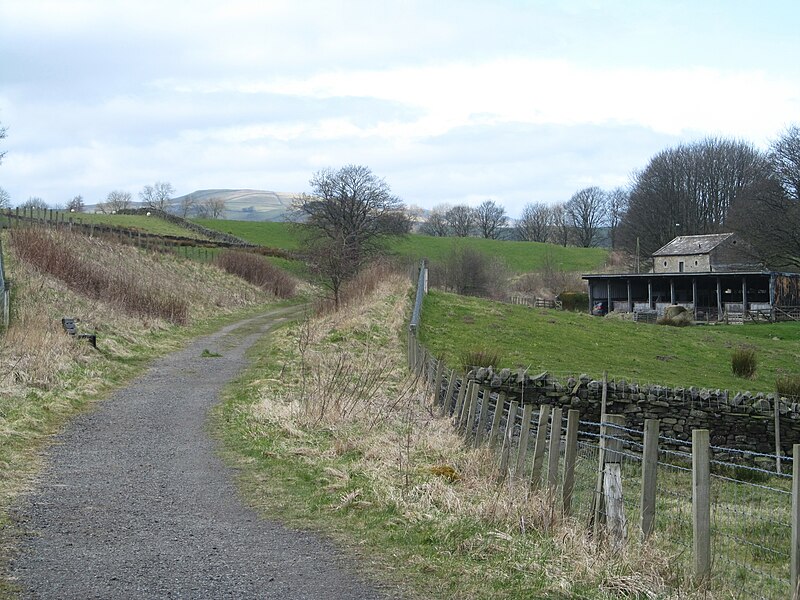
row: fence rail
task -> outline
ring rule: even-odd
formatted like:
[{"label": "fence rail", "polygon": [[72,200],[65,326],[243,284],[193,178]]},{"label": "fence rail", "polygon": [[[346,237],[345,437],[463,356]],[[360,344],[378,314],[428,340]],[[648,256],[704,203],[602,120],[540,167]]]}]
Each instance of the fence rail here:
[{"label": "fence rail", "polygon": [[[670,568],[682,579],[684,575],[712,590],[723,588],[726,597],[753,598],[799,598],[800,564],[800,444],[793,444],[793,457],[782,457],[786,464],[792,463],[792,475],[776,473],[758,466],[757,459],[777,459],[772,455],[711,445],[707,429],[694,429],[689,440],[677,440],[660,433],[660,420],[647,418],[642,429],[624,427],[624,416],[602,413],[599,421],[581,419],[580,410],[510,398],[484,382],[468,379],[432,356],[417,340],[418,312],[415,327],[409,329],[409,368],[423,380],[434,407],[447,417],[469,446],[489,446],[497,453],[498,477],[527,481],[531,488],[548,489],[557,509],[587,524],[595,537],[607,540],[611,548],[622,548],[636,539],[665,551],[671,557]],[[751,459],[743,464],[731,456]]]}]

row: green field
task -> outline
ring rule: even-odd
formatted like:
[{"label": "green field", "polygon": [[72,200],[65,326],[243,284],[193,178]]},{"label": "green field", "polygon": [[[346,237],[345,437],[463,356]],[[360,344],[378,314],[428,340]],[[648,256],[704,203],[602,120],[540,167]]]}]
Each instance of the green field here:
[{"label": "green field", "polygon": [[549,260],[552,267],[569,272],[591,272],[601,268],[608,258],[608,251],[600,248],[588,248],[566,247],[551,244],[532,242],[494,240],[479,238],[445,238],[420,235],[410,235],[392,243],[391,249],[398,254],[415,259],[427,258],[435,262],[443,260],[458,247],[468,247],[502,259],[513,273],[523,273],[541,270],[545,263]]},{"label": "green field", "polygon": [[299,245],[297,234],[292,229],[292,224],[277,222],[258,222],[210,219],[192,219],[193,222],[207,228],[233,235],[251,243],[263,246],[288,250],[296,250]]},{"label": "green field", "polygon": [[43,218],[47,221],[63,221],[67,222],[71,219],[76,223],[89,224],[93,223],[151,233],[157,235],[167,235],[201,239],[207,238],[197,233],[162,219],[153,216],[97,213],[71,213],[60,211],[41,211],[33,215],[37,218]]},{"label": "green field", "polygon": [[[499,367],[528,367],[532,372],[549,371],[557,375],[586,373],[597,378],[607,369],[611,378],[671,386],[718,388],[734,391],[774,391],[776,377],[782,373],[797,373],[800,360],[800,323],[695,326],[680,328],[642,324],[569,312],[529,308],[433,291],[426,296],[422,313],[421,340],[430,350],[453,366],[460,365],[465,352],[483,350],[495,351],[501,358]],[[744,346],[756,349],[758,364],[756,376],[750,380],[733,377],[731,366],[731,350]]]},{"label": "green field", "polygon": [[[603,249],[567,247],[541,243],[492,240],[479,238],[443,238],[413,234],[390,241],[389,251],[395,255],[414,260],[425,258],[435,261],[443,261],[455,248],[468,247],[502,259],[513,273],[521,273],[540,270],[548,260],[554,268],[570,272],[591,272],[600,268],[607,261],[608,251]],[[290,250],[298,249],[298,238],[290,223],[231,221],[224,220],[196,219],[198,224],[234,235],[255,244]]]}]

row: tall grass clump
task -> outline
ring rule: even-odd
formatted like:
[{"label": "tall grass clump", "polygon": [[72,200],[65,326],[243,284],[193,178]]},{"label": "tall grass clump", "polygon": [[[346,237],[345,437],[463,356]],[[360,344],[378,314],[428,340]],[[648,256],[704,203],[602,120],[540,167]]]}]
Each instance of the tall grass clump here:
[{"label": "tall grass clump", "polygon": [[475,367],[489,367],[498,368],[502,361],[499,351],[483,349],[480,350],[471,350],[464,352],[461,356],[460,365],[465,373]]},{"label": "tall grass clump", "polygon": [[757,358],[755,349],[746,347],[735,348],[732,353],[731,360],[732,370],[735,376],[749,379],[755,376],[757,368]]},{"label": "tall grass clump", "polygon": [[[373,294],[382,283],[397,277],[403,277],[401,269],[395,264],[387,260],[378,259],[364,267],[351,279],[344,284],[339,293],[339,304],[340,308],[360,303]],[[332,313],[336,308],[335,301],[329,297],[319,299],[315,305],[315,314],[322,315]]]},{"label": "tall grass clump", "polygon": [[294,297],[296,290],[296,283],[293,277],[278,267],[271,264],[261,256],[243,251],[228,250],[221,253],[215,258],[215,264],[224,270],[241,278],[263,289],[278,298],[285,299]]},{"label": "tall grass clump", "polygon": [[776,378],[776,390],[779,395],[783,397],[800,397],[800,375],[794,374],[783,374]]},{"label": "tall grass clump", "polygon": [[131,314],[159,318],[177,324],[186,324],[188,315],[188,304],[170,290],[163,282],[152,279],[144,269],[138,270],[128,263],[99,262],[92,252],[91,241],[76,234],[39,228],[15,229],[11,236],[11,244],[16,256],[36,269],[61,281],[70,289],[87,297],[111,303]]}]

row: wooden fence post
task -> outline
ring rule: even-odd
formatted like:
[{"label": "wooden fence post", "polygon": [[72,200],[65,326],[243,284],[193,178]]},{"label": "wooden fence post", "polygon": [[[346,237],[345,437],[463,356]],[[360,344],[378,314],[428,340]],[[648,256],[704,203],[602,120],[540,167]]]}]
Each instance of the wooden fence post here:
[{"label": "wooden fence post", "polygon": [[562,501],[563,513],[568,516],[571,512],[571,505],[575,482],[575,469],[577,454],[577,443],[580,415],[580,411],[576,409],[571,409],[568,411],[567,424],[567,429],[565,441],[565,451],[564,468],[562,484]]},{"label": "wooden fence post", "polygon": [[697,580],[703,580],[709,575],[711,563],[710,528],[710,466],[709,431],[704,429],[697,429],[692,431],[692,475],[693,497],[692,511],[693,519],[693,541],[694,573]]},{"label": "wooden fence post", "polygon": [[479,447],[482,442],[485,435],[489,406],[491,395],[490,387],[482,386],[482,395],[480,415],[478,421],[478,423],[474,438],[474,446],[475,448]]},{"label": "wooden fence post", "polygon": [[531,474],[531,486],[535,488],[539,487],[541,483],[541,471],[547,436],[547,427],[551,409],[550,405],[545,404],[540,406],[540,410],[534,450],[533,464]]},{"label": "wooden fence post", "polygon": [[509,414],[506,425],[506,429],[503,436],[503,445],[501,450],[500,469],[500,476],[503,481],[508,474],[510,451],[514,427],[519,404],[517,400],[511,402],[509,409]]},{"label": "wooden fence post", "polygon": [[506,395],[504,392],[500,392],[495,406],[488,443],[491,448],[495,448],[497,443],[497,437],[500,430],[500,426],[506,399]]},{"label": "wooden fence post", "polygon": [[800,598],[800,444],[793,444],[793,468],[792,491],[792,512],[791,517],[792,521],[791,536],[791,578],[790,578],[793,600]]},{"label": "wooden fence post", "polygon": [[606,443],[605,454],[605,462],[603,472],[603,499],[605,503],[604,515],[613,546],[618,549],[623,545],[627,535],[627,529],[622,492],[622,486],[621,465],[623,457],[622,452],[623,446],[620,438],[620,432],[615,426],[624,427],[625,419],[623,415],[607,415],[606,420],[610,425],[609,437]]},{"label": "wooden fence post", "polygon": [[462,414],[467,391],[470,386],[470,382],[465,379],[461,379],[461,380],[455,406],[453,412],[453,421],[456,428],[460,427],[461,414]]},{"label": "wooden fence post", "polygon": [[442,404],[442,412],[444,416],[450,416],[453,403],[453,397],[455,390],[456,373],[455,369],[451,369],[448,378],[448,384],[444,400]]},{"label": "wooden fence post", "polygon": [[524,406],[519,442],[515,473],[518,479],[524,478],[525,472],[525,460],[528,448],[531,420],[533,409],[533,405],[529,403]]},{"label": "wooden fence post", "polygon": [[464,425],[464,430],[463,432],[467,443],[471,442],[473,434],[473,429],[478,407],[480,388],[478,383],[474,382],[470,397],[469,410],[465,411],[467,414],[467,418]]},{"label": "wooden fence post", "polygon": [[441,393],[442,381],[444,373],[444,363],[443,359],[439,358],[436,364],[436,369],[433,386],[433,405],[437,406],[441,404],[440,399]]},{"label": "wooden fence post", "polygon": [[641,501],[640,506],[642,539],[646,540],[653,531],[655,514],[657,483],[658,449],[658,443],[660,422],[656,419],[646,419],[644,425],[644,437],[643,444]]},{"label": "wooden fence post", "polygon": [[776,393],[774,403],[774,419],[775,441],[776,463],[776,473],[781,475],[781,447],[780,424],[780,394]]},{"label": "wooden fence post", "polygon": [[562,407],[555,407],[552,411],[552,415],[550,421],[550,435],[548,455],[548,473],[547,480],[549,488],[556,488],[558,480],[558,469],[560,457],[560,449],[562,422]]}]

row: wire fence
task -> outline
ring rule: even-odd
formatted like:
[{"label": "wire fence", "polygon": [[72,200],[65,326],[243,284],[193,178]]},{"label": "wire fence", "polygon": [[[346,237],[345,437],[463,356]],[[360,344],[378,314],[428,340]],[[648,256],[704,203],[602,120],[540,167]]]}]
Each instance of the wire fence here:
[{"label": "wire fence", "polygon": [[[800,490],[800,482],[759,466],[759,461],[775,461],[774,455],[709,445],[707,435],[685,440],[660,434],[656,419],[648,419],[645,429],[626,428],[623,416],[605,415],[600,421],[581,419],[579,411],[548,404],[535,405],[512,400],[478,382],[462,378],[424,350],[411,331],[409,365],[428,385],[435,403],[464,436],[465,443],[476,446],[486,444],[497,449],[502,475],[527,480],[532,488],[550,487],[557,508],[586,524],[598,538],[608,539],[612,546],[644,541],[670,557],[666,567],[673,581],[691,581],[728,598],[790,598],[796,576],[791,567],[794,547],[799,550],[797,513],[792,510],[793,486]],[[783,457],[788,466],[795,460]]]}]

